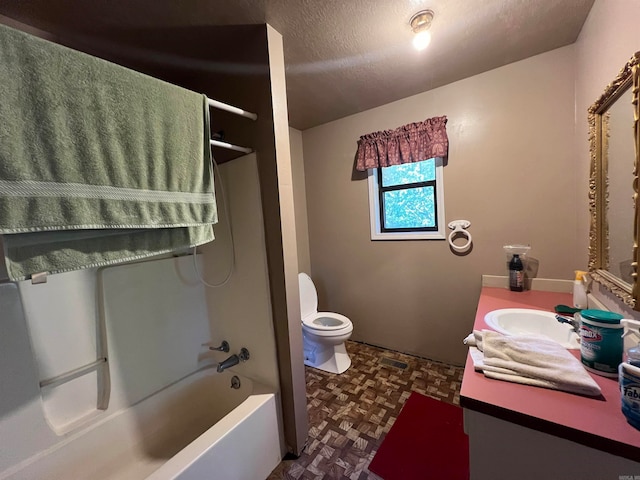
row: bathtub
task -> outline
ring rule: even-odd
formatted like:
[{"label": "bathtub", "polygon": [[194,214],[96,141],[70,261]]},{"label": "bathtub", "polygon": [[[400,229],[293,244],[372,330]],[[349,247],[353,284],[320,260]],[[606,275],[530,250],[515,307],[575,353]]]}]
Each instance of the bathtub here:
[{"label": "bathtub", "polygon": [[[95,480],[164,480],[171,479],[190,480],[258,480],[265,479],[281,460],[283,449],[278,432],[279,418],[275,392],[246,378],[235,376],[231,370],[220,374],[210,368],[195,373],[165,388],[130,407],[112,414],[107,411],[104,418],[98,419],[90,426],[65,438],[53,447],[0,474],[0,479]],[[240,384],[239,389],[231,388],[233,376]]]}]

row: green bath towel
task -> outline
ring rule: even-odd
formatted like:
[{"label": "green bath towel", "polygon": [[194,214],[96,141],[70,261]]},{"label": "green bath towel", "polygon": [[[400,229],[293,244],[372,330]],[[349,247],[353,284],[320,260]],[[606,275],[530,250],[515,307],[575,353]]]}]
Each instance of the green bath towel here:
[{"label": "green bath towel", "polygon": [[208,106],[204,96],[88,55],[0,25],[0,83],[2,94],[0,102],[0,231],[4,236],[6,262],[11,280],[21,280],[40,272],[55,273],[137,259],[207,242],[213,239],[212,226],[217,220],[209,140]]}]

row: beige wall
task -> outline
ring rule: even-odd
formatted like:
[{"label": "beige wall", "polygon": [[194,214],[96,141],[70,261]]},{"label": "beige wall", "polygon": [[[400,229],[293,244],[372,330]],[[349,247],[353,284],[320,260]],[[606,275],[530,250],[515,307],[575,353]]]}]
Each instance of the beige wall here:
[{"label": "beige wall", "polygon": [[[462,364],[466,350],[460,341],[471,329],[483,274],[506,274],[506,261],[501,245],[514,242],[531,243],[531,256],[539,261],[538,277],[571,279],[575,268],[583,268],[586,256],[577,251],[574,121],[574,47],[569,46],[478,75],[446,86],[304,131],[303,137],[312,274],[319,292],[320,307],[348,315],[355,325],[352,338],[448,362]],[[473,251],[467,256],[455,256],[445,241],[370,241],[367,180],[351,180],[358,136],[374,131],[391,128],[437,115],[447,115],[450,143],[449,162],[444,171],[446,221],[463,218],[472,221]]]},{"label": "beige wall", "polygon": [[311,272],[311,264],[309,246],[309,239],[307,213],[307,207],[305,181],[302,132],[296,129],[290,127],[289,131],[291,154],[293,185],[294,203],[298,257],[298,266],[300,272]]},{"label": "beige wall", "polygon": [[[616,76],[620,70],[635,52],[640,50],[640,32],[637,21],[640,16],[640,3],[636,0],[596,0],[575,44],[576,56],[576,175],[579,212],[578,235],[578,247],[586,261],[588,249],[589,215],[588,211],[589,155],[587,108],[601,96],[605,88]],[[632,130],[629,124],[628,133],[631,141]]]}]

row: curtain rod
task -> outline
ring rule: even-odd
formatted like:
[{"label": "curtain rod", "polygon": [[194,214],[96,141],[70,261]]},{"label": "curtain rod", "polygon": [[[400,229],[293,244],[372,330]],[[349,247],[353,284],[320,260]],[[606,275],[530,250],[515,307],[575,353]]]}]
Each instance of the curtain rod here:
[{"label": "curtain rod", "polygon": [[213,146],[224,148],[245,153],[251,153],[254,151],[250,148],[244,147],[234,145],[226,142],[222,142],[217,140],[210,140],[210,144]]},{"label": "curtain rod", "polygon": [[211,107],[216,108],[230,112],[253,120],[257,120],[257,114],[250,112],[244,110],[237,107],[226,104],[225,103],[210,99],[207,99],[208,105]]}]

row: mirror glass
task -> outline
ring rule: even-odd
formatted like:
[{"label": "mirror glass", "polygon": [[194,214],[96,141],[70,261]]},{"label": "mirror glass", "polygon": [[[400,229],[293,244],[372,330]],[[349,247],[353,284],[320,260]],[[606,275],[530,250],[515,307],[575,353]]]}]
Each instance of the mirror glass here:
[{"label": "mirror glass", "polygon": [[639,285],[637,280],[639,255],[637,246],[639,225],[637,217],[639,213],[638,200],[638,167],[640,160],[639,89],[638,69],[640,55],[638,51],[607,87],[601,97],[589,108],[590,148],[591,156],[590,201],[591,222],[589,260],[589,272],[594,280],[602,285],[631,307],[640,310]]},{"label": "mirror glass", "polygon": [[634,221],[633,176],[635,157],[633,137],[633,113],[630,87],[613,103],[607,111],[608,150],[602,153],[607,155],[608,195],[608,200],[605,213],[609,234],[609,260],[606,270],[626,283],[631,288],[633,282],[632,275],[632,258],[634,237],[633,232]]}]

